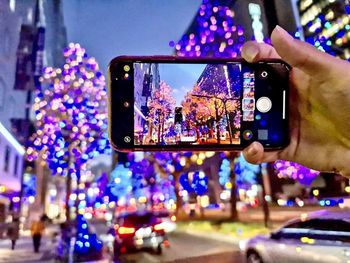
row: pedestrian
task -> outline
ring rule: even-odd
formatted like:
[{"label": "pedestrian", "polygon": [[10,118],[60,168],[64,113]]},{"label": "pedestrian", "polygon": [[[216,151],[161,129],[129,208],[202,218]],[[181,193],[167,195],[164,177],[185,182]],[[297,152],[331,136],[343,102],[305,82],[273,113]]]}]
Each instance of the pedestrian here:
[{"label": "pedestrian", "polygon": [[43,233],[45,229],[45,217],[43,216],[37,221],[33,221],[32,225],[31,226],[31,233],[33,241],[34,251],[36,254],[37,252],[38,254],[41,243],[41,240]]},{"label": "pedestrian", "polygon": [[8,227],[7,234],[8,237],[11,241],[11,249],[14,250],[15,248],[16,242],[19,238],[19,227],[20,221],[19,223],[19,218],[14,218],[12,222],[10,223]]},{"label": "pedestrian", "polygon": [[242,51],[243,58],[249,62],[256,62],[263,59],[272,59],[281,58],[292,66],[290,77],[291,95],[289,120],[290,118],[290,143],[285,149],[265,152],[263,146],[258,142],[254,142],[243,151],[245,159],[251,163],[272,162],[278,159],[293,161],[320,171],[333,171],[350,178],[350,121],[350,86],[350,63],[346,61],[327,54],[306,43],[293,38],[281,27],[277,26],[274,30],[271,37],[273,46],[267,44],[250,41],[244,44]]}]

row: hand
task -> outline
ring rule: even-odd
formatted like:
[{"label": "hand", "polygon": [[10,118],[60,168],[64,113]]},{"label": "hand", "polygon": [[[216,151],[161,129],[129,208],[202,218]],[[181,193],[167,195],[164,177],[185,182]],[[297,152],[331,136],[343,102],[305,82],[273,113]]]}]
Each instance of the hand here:
[{"label": "hand", "polygon": [[350,63],[344,60],[338,59],[320,51],[308,44],[295,39],[278,25],[271,35],[273,47],[264,43],[248,42],[243,46],[242,55],[244,59],[250,62],[255,62],[267,58],[281,58],[293,67],[290,77],[291,90],[290,95],[290,143],[284,150],[265,152],[263,146],[258,142],[254,142],[243,151],[246,160],[252,163],[271,162],[279,159],[292,161],[320,171],[334,171],[350,178]]}]

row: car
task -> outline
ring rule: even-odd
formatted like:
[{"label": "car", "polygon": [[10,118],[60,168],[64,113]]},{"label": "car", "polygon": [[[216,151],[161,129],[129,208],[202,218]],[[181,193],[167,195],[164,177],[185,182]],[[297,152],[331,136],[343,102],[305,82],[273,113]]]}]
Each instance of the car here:
[{"label": "car", "polygon": [[253,238],[246,242],[242,241],[239,246],[244,252],[246,259],[248,263],[274,263],[304,262],[331,263],[350,262],[350,211],[331,211],[324,210],[316,212],[304,213],[298,218],[290,221],[282,227],[269,235],[260,235]]},{"label": "car", "polygon": [[162,254],[162,246],[165,241],[167,244],[167,240],[162,220],[158,217],[152,212],[133,212],[135,213],[130,213],[119,216],[114,227],[115,231],[114,250],[114,255],[117,256],[130,250],[148,249],[152,249],[158,254]]},{"label": "car", "polygon": [[[176,222],[177,217],[173,214],[171,214],[167,211],[158,211],[154,212],[154,215],[160,219],[164,228],[165,233],[170,233],[175,231],[177,227]],[[164,242],[168,244],[170,242]]]}]

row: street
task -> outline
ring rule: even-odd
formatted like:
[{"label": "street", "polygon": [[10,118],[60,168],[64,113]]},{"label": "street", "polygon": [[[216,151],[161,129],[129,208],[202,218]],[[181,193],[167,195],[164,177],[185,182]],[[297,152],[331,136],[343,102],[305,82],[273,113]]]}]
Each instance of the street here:
[{"label": "street", "polygon": [[[157,255],[151,251],[147,251],[131,252],[122,256],[121,261],[127,263],[139,263],[172,262],[176,263],[187,262],[219,262],[223,263],[228,262],[241,262],[242,260],[238,247],[232,243],[229,242],[217,241],[216,240],[180,232],[175,232],[169,235],[170,247],[163,248],[163,255]],[[16,248],[12,251],[10,248],[10,240],[6,239],[0,240],[0,263],[17,263],[54,262],[55,245],[50,238],[44,237],[42,241],[41,252],[36,254],[32,250],[32,240],[30,236],[22,236],[17,242]],[[106,262],[110,261],[108,255],[106,255],[104,260],[100,261]]]},{"label": "street", "polygon": [[189,262],[218,262],[222,263],[229,262],[233,263],[236,262],[242,262],[242,257],[237,246],[228,242],[218,241],[181,232],[175,232],[169,235],[170,244],[170,248],[163,248],[163,255],[156,255],[151,252],[137,252],[125,255],[122,259],[122,262],[131,263],[142,262],[146,263],[161,262],[172,262],[176,263]]},{"label": "street", "polygon": [[[170,245],[169,247],[163,247],[163,251],[162,255],[158,255],[152,251],[145,251],[129,252],[122,256],[121,261],[128,263],[145,262],[143,263],[166,262],[174,262],[178,263],[185,262],[241,262],[242,258],[240,254],[239,249],[233,238],[225,238],[221,235],[214,236],[207,234],[203,234],[195,232],[187,233],[177,230],[176,231],[168,234]],[[93,223],[93,227],[96,232],[102,238],[107,231],[107,228],[105,224],[97,221]],[[105,245],[108,242],[104,241]]]},{"label": "street", "polygon": [[11,247],[11,241],[7,239],[0,239],[0,263],[22,263],[49,262],[53,262],[55,250],[55,247],[51,239],[43,236],[39,253],[34,253],[33,250],[32,238],[28,235],[20,237],[16,244],[15,250],[11,250],[10,245]]}]

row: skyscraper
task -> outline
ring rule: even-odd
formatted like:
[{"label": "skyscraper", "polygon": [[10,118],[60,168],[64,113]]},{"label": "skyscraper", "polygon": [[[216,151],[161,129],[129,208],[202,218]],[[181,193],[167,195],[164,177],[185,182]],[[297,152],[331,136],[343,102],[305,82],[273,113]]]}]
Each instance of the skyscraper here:
[{"label": "skyscraper", "polygon": [[305,40],[320,49],[338,57],[349,60],[350,58],[350,0],[299,0],[298,5],[300,13],[301,24],[303,28],[305,36]]}]

